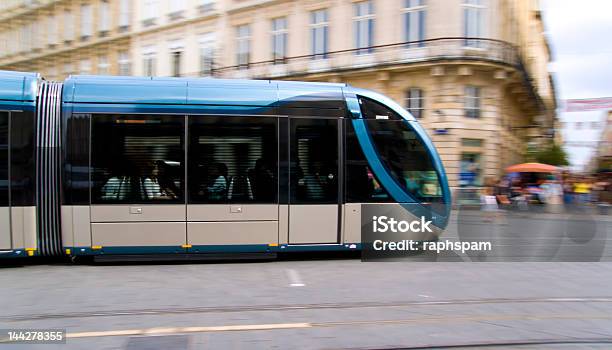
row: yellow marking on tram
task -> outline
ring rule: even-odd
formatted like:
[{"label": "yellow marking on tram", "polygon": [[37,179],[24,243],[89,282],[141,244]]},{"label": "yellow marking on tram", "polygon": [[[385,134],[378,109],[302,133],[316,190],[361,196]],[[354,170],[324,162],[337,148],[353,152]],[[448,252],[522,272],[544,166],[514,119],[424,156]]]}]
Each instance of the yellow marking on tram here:
[{"label": "yellow marking on tram", "polygon": [[71,249],[66,249],[65,251],[67,255],[70,255],[71,253]]},{"label": "yellow marking on tram", "polygon": [[269,247],[277,247],[278,245],[278,243],[272,243],[267,245],[271,246]]},{"label": "yellow marking on tram", "polygon": [[91,249],[94,250],[98,250],[102,249],[102,246],[91,246]]},{"label": "yellow marking on tram", "polygon": [[192,245],[190,244],[184,244],[180,247],[185,248],[192,248]]}]

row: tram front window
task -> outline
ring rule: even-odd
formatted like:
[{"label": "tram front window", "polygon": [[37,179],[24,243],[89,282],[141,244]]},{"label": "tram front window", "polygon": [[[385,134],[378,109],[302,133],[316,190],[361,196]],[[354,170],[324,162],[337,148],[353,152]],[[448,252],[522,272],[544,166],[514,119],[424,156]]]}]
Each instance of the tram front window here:
[{"label": "tram front window", "polygon": [[[442,191],[438,175],[432,162],[429,153],[415,131],[393,111],[374,101],[362,97],[360,102],[369,132],[377,152],[387,170],[400,186],[417,201],[424,203],[439,203],[443,202]],[[377,116],[382,115],[388,116],[388,119],[382,119]]]},{"label": "tram front window", "polygon": [[92,116],[92,160],[93,176],[92,203],[177,203],[183,201],[184,155],[183,139],[184,131],[184,118],[173,116],[129,116],[96,115]]}]

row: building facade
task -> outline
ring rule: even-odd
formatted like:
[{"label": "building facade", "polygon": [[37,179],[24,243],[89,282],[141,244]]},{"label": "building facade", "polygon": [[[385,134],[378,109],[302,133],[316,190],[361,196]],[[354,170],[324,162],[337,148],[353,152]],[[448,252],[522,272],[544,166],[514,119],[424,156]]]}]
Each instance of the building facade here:
[{"label": "building facade", "polygon": [[132,74],[131,65],[130,37],[132,28],[132,0],[104,0],[90,1],[68,0],[9,0],[0,2],[0,69],[41,72],[48,80],[61,79],[71,74]]},{"label": "building facade", "polygon": [[39,71],[51,79],[60,79],[69,74],[123,74],[169,76],[212,76],[237,78],[276,79],[340,82],[378,91],[398,101],[417,117],[429,132],[443,159],[452,187],[479,185],[488,177],[500,177],[505,166],[524,161],[530,151],[554,138],[556,101],[553,81],[547,69],[551,54],[537,0],[170,0],[57,0],[3,1],[0,32],[0,69]]},{"label": "building facade", "polygon": [[606,118],[604,124],[605,124],[601,132],[601,136],[599,140],[595,154],[593,158],[594,163],[591,170],[593,171],[612,172],[612,110],[608,110],[606,113]]}]

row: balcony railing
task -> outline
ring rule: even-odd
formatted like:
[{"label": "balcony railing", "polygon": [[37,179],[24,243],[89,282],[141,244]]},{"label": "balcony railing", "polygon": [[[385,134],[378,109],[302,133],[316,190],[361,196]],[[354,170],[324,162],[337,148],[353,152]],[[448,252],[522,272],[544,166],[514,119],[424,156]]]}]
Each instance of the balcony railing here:
[{"label": "balcony railing", "polygon": [[284,64],[279,64],[278,60],[271,60],[249,63],[245,70],[245,65],[226,66],[214,68],[211,73],[215,76],[233,78],[277,78],[327,72],[339,72],[348,70],[441,60],[472,60],[487,61],[516,67],[520,67],[520,58],[517,47],[505,41],[491,39],[456,37],[398,43],[328,52],[324,55],[307,55],[288,57],[283,60]]}]

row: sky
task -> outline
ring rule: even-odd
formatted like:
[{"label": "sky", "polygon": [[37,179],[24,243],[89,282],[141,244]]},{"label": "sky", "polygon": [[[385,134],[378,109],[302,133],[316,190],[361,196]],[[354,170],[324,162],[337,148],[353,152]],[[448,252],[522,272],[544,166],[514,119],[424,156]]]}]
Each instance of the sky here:
[{"label": "sky", "polygon": [[[541,0],[545,28],[552,50],[552,61],[548,67],[554,75],[559,100],[604,97],[612,96],[612,0]],[[603,127],[606,115],[604,111],[563,113],[560,109],[558,116],[565,126],[562,132],[565,142],[596,141],[601,133],[600,129],[592,129],[592,122],[599,122],[599,127]],[[573,168],[579,170],[589,161],[593,152],[591,148],[566,146]],[[575,128],[577,122],[582,122],[579,129]]]}]

